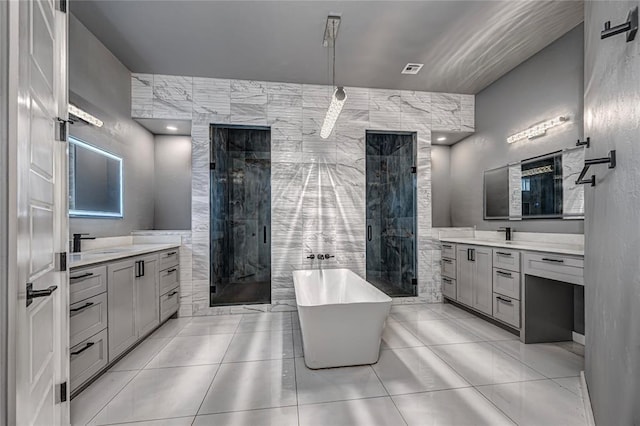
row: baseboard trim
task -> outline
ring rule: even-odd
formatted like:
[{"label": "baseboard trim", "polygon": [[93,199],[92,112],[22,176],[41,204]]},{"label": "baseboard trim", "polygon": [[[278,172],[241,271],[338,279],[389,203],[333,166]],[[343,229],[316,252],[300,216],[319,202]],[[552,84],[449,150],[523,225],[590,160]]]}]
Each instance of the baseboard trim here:
[{"label": "baseboard trim", "polygon": [[573,331],[572,334],[572,339],[573,341],[581,344],[584,346],[585,344],[585,335]]},{"label": "baseboard trim", "polygon": [[581,371],[580,376],[580,381],[582,398],[584,406],[586,420],[588,426],[596,426],[594,417],[588,389],[584,373],[584,371]]}]

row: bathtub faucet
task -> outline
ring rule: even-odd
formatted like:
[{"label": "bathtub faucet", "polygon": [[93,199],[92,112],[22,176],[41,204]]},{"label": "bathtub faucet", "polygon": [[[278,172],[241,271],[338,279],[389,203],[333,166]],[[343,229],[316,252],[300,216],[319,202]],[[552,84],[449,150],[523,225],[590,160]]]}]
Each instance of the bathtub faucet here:
[{"label": "bathtub faucet", "polygon": [[325,258],[323,254],[318,254],[317,257],[318,260],[323,260]]},{"label": "bathtub faucet", "polygon": [[327,259],[333,258],[335,257],[334,255],[326,254],[325,253],[324,258]]},{"label": "bathtub faucet", "polygon": [[315,259],[315,255],[313,254],[309,254],[311,255],[307,256],[307,259],[311,259],[311,260]]}]

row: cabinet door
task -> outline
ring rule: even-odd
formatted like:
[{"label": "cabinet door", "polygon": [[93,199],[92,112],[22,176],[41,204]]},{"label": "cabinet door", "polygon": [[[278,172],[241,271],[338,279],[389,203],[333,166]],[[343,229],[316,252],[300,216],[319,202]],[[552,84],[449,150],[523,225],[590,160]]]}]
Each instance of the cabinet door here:
[{"label": "cabinet door", "polygon": [[134,260],[119,261],[108,265],[108,335],[109,361],[113,360],[137,341],[137,335],[135,314],[136,310],[135,301],[136,299],[134,282],[135,280],[135,265]]},{"label": "cabinet door", "polygon": [[473,258],[473,302],[472,307],[491,316],[493,309],[493,252],[491,248],[483,247],[474,247]]},{"label": "cabinet door", "polygon": [[462,246],[458,245],[456,254],[457,284],[457,301],[470,306],[472,305],[473,297],[472,289],[473,287],[473,272],[474,264],[469,258],[469,254],[468,250],[472,248],[468,246]]},{"label": "cabinet door", "polygon": [[142,337],[159,325],[159,264],[158,255],[143,256],[135,260],[143,263],[140,268],[142,275],[136,279],[135,286],[136,298],[136,314],[137,336]]}]

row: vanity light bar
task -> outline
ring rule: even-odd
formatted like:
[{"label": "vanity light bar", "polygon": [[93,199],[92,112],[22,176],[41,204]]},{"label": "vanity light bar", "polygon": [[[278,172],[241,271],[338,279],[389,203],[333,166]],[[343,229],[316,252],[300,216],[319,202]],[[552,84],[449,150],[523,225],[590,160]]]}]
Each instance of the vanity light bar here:
[{"label": "vanity light bar", "polygon": [[545,121],[529,128],[525,130],[512,135],[507,138],[507,143],[514,143],[521,140],[526,139],[532,139],[546,134],[546,130],[560,125],[568,121],[570,119],[565,116],[558,116],[558,117]]},{"label": "vanity light bar", "polygon": [[102,127],[104,123],[99,119],[83,110],[79,108],[72,104],[68,104],[68,113],[84,121],[97,127]]}]

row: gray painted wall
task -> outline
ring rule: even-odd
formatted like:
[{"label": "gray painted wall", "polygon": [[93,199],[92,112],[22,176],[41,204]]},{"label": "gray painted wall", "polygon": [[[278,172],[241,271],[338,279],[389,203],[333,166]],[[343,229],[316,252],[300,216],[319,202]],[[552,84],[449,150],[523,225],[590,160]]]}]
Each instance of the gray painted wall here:
[{"label": "gray painted wall", "polygon": [[640,175],[637,163],[640,157],[640,39],[626,44],[624,34],[605,40],[599,39],[603,23],[610,20],[613,25],[624,22],[630,9],[638,6],[638,1],[609,1],[585,2],[585,135],[591,137],[593,144],[587,151],[588,158],[604,157],[613,148],[617,151],[618,165],[613,171],[599,165],[593,169],[597,177],[597,186],[586,188],[585,252],[586,376],[596,423],[600,425],[640,425],[640,276],[638,272],[638,253],[640,249],[638,214],[640,207]]},{"label": "gray painted wall", "polygon": [[105,125],[101,128],[79,123],[70,126],[70,135],[96,146],[123,158],[124,168],[124,219],[70,218],[70,233],[90,233],[94,236],[109,236],[126,235],[133,231],[153,228],[154,212],[154,141],[152,135],[131,119],[130,109],[131,89],[129,70],[94,36],[72,15],[69,21],[69,94],[70,102],[103,120]]},{"label": "gray painted wall", "polygon": [[[582,136],[583,118],[583,25],[581,24],[481,92],[476,97],[476,130],[475,134],[454,145],[451,152],[451,204],[452,226],[475,226],[483,230],[494,230],[502,226],[513,226],[517,231],[536,232],[582,233],[584,228],[583,220],[536,220],[512,222],[483,220],[483,172],[488,169],[570,147]],[[509,135],[525,129],[538,122],[558,115],[570,115],[570,122],[552,130],[544,137],[508,144],[506,140]]]},{"label": "gray painted wall", "polygon": [[448,227],[452,226],[451,217],[451,146],[433,145],[431,153],[432,171],[432,217],[433,227]]},{"label": "gray painted wall", "polygon": [[155,199],[154,230],[191,230],[191,136],[169,136],[155,135],[155,182],[154,189]]}]

